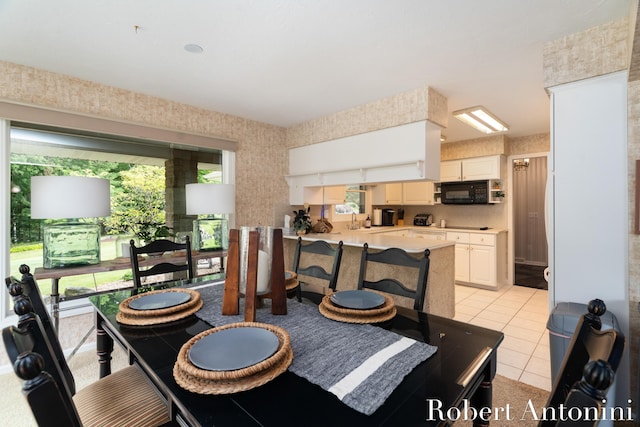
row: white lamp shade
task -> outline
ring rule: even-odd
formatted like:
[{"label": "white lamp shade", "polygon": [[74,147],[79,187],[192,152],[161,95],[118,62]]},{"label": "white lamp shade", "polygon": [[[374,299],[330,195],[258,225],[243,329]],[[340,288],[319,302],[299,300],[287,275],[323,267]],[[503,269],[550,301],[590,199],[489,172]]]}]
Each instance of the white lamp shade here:
[{"label": "white lamp shade", "polygon": [[186,215],[200,215],[223,214],[233,213],[235,210],[235,186],[231,184],[221,184],[195,183],[186,185]]},{"label": "white lamp shade", "polygon": [[92,177],[72,176],[33,176],[31,180],[31,219],[59,219],[104,217],[110,215],[110,180]]}]

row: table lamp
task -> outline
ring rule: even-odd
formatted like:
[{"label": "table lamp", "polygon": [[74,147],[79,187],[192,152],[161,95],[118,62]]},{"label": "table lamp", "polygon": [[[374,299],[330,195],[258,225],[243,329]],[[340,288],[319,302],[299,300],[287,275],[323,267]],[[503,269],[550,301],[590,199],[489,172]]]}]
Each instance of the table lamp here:
[{"label": "table lamp", "polygon": [[33,176],[31,180],[31,219],[45,219],[42,226],[43,236],[43,268],[59,268],[80,265],[96,264],[100,262],[100,226],[96,218],[110,216],[110,182],[106,179],[77,176]]},{"label": "table lamp", "polygon": [[230,184],[195,183],[186,185],[186,215],[200,215],[193,223],[193,246],[195,250],[202,251],[224,250],[228,249],[228,222],[226,218],[216,218],[213,214],[229,214],[235,212],[235,186]]}]

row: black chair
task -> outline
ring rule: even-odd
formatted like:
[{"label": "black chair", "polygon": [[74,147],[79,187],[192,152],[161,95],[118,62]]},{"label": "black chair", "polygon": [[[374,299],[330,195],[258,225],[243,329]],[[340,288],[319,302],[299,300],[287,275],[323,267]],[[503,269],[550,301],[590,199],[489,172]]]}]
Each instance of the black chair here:
[{"label": "black chair", "polygon": [[[189,279],[194,278],[193,264],[189,237],[187,235],[185,243],[178,243],[164,239],[159,239],[151,242],[145,246],[137,247],[132,239],[130,242],[130,254],[134,287],[138,288],[142,286],[141,278],[150,276],[171,273],[175,273],[185,271]],[[153,264],[149,267],[141,268],[138,257],[142,255],[146,255],[149,262]],[[162,254],[173,253],[174,258],[169,262]],[[184,257],[179,256],[184,252]]]},{"label": "black chair", "polygon": [[[579,413],[585,414],[584,408],[592,408],[596,413],[600,413],[603,402],[606,398],[606,392],[613,382],[615,378],[615,374],[611,366],[608,362],[601,360],[591,361],[584,368],[582,380],[575,384],[570,391],[564,403],[565,413],[570,413],[572,408],[578,408]],[[596,427],[599,423],[599,418],[588,415],[579,420],[570,418],[561,419],[556,422],[555,427]]]},{"label": "black chair", "polygon": [[[368,288],[413,299],[414,301],[413,309],[422,311],[425,298],[430,261],[429,256],[431,252],[427,248],[422,255],[418,258],[412,256],[402,249],[396,248],[391,248],[378,252],[369,252],[368,245],[369,244],[365,243],[362,251],[358,284],[356,289],[361,289]],[[417,280],[415,288],[409,288],[398,280],[394,278],[387,277],[376,280],[367,280],[367,269],[370,262],[409,268],[417,269]]]},{"label": "black chair", "polygon": [[[564,357],[558,374],[553,386],[546,408],[557,408],[566,401],[572,387],[582,379],[585,367],[590,361],[603,360],[609,364],[615,374],[622,358],[625,344],[625,336],[614,329],[601,330],[602,324],[600,317],[606,312],[606,306],[602,300],[596,299],[589,302],[588,307],[588,313],[582,316],[579,320]],[[540,421],[539,427],[555,426],[555,421]]]},{"label": "black chair", "polygon": [[66,379],[71,373],[57,361],[56,356],[38,315],[33,312],[33,307],[29,298],[22,294],[21,283],[11,285],[14,296],[14,310],[19,317],[18,327],[11,326],[3,329],[2,334],[5,347],[17,375],[24,380],[23,393],[39,426],[61,426],[123,425],[152,426],[168,425],[170,421],[167,403],[150,383],[140,368],[135,365],[130,366],[88,385],[76,393],[70,391]]},{"label": "black chair", "polygon": [[[343,241],[338,242],[337,247],[333,247],[326,242],[321,240],[314,241],[304,245],[300,236],[297,241],[296,248],[294,253],[292,270],[298,275],[299,285],[296,291],[297,300],[302,301],[303,297],[314,301],[314,303],[319,304],[319,294],[312,292],[307,292],[302,289],[303,283],[300,279],[300,275],[316,278],[328,282],[327,286],[332,292],[336,290],[343,249]],[[318,263],[323,257],[326,261],[326,265],[331,265],[331,270],[329,271]]]},{"label": "black chair", "polygon": [[54,327],[49,313],[46,307],[38,286],[33,276],[30,272],[30,267],[24,264],[18,268],[22,276],[21,282],[12,277],[4,279],[10,295],[15,299],[21,294],[29,298],[33,311],[37,316],[46,335],[56,360],[62,370],[67,385],[71,394],[75,394],[75,382],[69,368],[63,351],[57,337],[57,332]]}]

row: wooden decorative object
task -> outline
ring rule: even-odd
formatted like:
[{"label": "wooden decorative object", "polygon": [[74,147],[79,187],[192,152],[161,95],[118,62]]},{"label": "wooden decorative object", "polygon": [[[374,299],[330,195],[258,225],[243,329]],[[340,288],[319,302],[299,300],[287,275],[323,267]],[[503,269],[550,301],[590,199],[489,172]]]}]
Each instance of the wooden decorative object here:
[{"label": "wooden decorative object", "polygon": [[257,294],[258,255],[259,239],[259,233],[256,231],[250,231],[249,234],[248,253],[247,274],[245,296],[245,303],[244,316],[245,322],[254,322],[256,314]]},{"label": "wooden decorative object", "polygon": [[287,315],[287,309],[285,281],[284,256],[282,229],[273,229],[273,236],[272,257],[271,274],[271,288],[272,310],[272,314],[279,315]]},{"label": "wooden decorative object", "polygon": [[240,275],[239,260],[240,256],[239,245],[239,230],[235,229],[231,229],[229,232],[229,248],[227,254],[227,264],[223,298],[222,315],[235,315],[239,314],[239,289]]}]

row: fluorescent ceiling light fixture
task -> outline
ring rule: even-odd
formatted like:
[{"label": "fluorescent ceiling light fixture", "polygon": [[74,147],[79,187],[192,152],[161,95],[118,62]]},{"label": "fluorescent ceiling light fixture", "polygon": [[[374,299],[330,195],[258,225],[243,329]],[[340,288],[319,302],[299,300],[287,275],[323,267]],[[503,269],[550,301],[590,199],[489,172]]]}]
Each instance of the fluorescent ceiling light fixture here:
[{"label": "fluorescent ceiling light fixture", "polygon": [[499,119],[482,106],[475,106],[473,107],[464,109],[453,112],[454,117],[475,128],[484,133],[488,134],[500,132],[504,132],[508,130],[508,125]]}]

